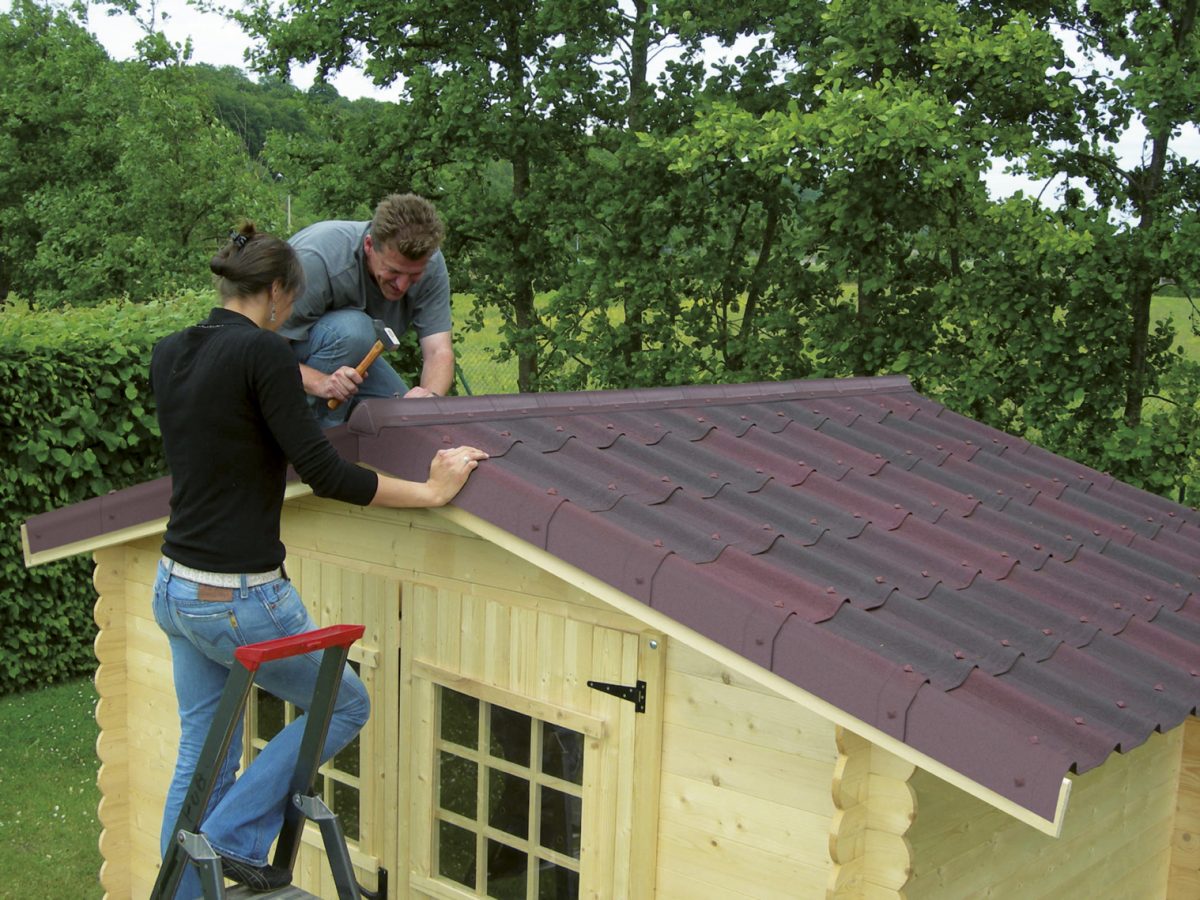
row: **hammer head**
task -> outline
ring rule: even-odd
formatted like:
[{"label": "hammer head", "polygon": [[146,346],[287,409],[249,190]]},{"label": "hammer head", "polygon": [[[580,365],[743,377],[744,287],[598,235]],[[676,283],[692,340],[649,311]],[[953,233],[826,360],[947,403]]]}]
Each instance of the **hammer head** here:
[{"label": "hammer head", "polygon": [[373,324],[377,341],[382,345],[384,350],[395,350],[399,345],[399,341],[393,330],[389,327],[380,319],[374,319]]}]

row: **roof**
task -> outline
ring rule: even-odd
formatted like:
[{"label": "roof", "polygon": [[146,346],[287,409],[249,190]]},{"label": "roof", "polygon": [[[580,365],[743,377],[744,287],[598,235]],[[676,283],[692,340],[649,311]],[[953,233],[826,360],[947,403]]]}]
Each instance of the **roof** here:
[{"label": "roof", "polygon": [[[491,453],[454,502],[457,507],[578,568],[639,603],[683,625],[1045,820],[1055,820],[1062,781],[1181,723],[1200,706],[1200,514],[952,412],[915,392],[903,376],[640,390],[365,402],[336,434],[345,456],[402,477],[423,479],[433,450],[468,443]],[[165,480],[29,520],[27,541],[33,554],[165,514]]]}]

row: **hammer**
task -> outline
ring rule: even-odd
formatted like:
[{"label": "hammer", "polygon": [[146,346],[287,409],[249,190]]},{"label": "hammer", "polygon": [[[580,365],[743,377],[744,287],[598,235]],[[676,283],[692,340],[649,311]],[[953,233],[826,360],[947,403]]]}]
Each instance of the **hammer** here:
[{"label": "hammer", "polygon": [[[367,370],[384,350],[394,350],[399,346],[399,342],[394,332],[379,319],[374,319],[373,323],[377,338],[374,344],[356,368],[359,375],[365,377]],[[328,409],[335,410],[340,406],[341,401],[331,397],[327,402]]]}]

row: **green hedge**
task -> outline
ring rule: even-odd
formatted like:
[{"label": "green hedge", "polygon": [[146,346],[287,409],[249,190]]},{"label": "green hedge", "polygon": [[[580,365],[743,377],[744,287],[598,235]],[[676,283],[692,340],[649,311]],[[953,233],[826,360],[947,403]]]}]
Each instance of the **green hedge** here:
[{"label": "green hedge", "polygon": [[42,312],[11,301],[0,310],[0,413],[3,447],[0,481],[0,623],[0,694],[59,681],[94,670],[92,562],[86,557],[25,569],[19,527],[28,517],[160,476],[164,470],[148,379],[149,350],[161,336],[200,319],[212,302],[212,295],[186,294],[166,303],[134,304],[118,303],[93,308]]}]

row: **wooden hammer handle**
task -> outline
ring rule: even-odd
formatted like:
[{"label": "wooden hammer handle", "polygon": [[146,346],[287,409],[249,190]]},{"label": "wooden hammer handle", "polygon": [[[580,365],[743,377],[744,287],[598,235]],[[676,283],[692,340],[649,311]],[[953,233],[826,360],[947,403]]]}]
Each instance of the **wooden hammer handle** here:
[{"label": "wooden hammer handle", "polygon": [[[384,350],[384,344],[380,341],[376,341],[370,350],[360,363],[356,366],[356,370],[360,376],[365,377],[367,370]],[[334,398],[330,398],[327,403],[327,407],[331,410],[335,410],[341,405],[341,401]]]}]

